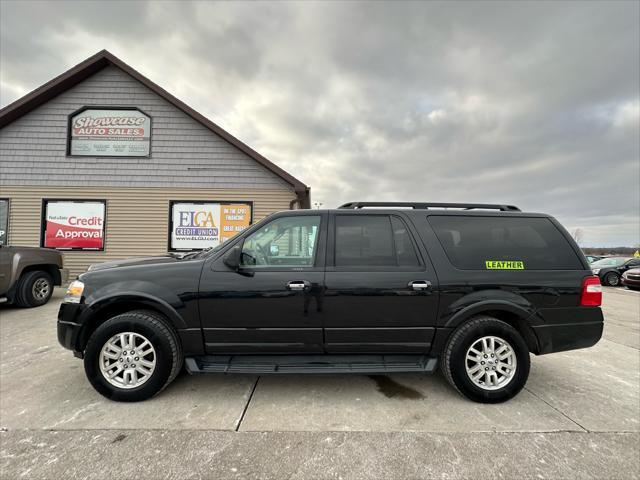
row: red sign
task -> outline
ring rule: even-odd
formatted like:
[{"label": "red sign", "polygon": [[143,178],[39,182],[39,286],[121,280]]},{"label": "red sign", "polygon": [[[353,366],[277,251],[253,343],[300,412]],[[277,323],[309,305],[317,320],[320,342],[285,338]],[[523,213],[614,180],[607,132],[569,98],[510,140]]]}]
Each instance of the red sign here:
[{"label": "red sign", "polygon": [[48,248],[67,249],[82,249],[101,250],[104,245],[104,226],[105,206],[104,202],[47,201],[46,208],[45,230],[43,246]]}]

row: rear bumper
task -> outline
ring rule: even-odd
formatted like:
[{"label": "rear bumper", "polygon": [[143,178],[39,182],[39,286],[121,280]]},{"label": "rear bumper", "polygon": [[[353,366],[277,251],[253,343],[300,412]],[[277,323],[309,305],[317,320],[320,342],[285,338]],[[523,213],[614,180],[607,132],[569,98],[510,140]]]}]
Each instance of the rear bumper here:
[{"label": "rear bumper", "polygon": [[82,325],[78,321],[82,311],[82,305],[74,304],[62,303],[59,310],[57,325],[57,334],[59,343],[64,347],[77,353],[77,347]]},{"label": "rear bumper", "polygon": [[[569,318],[576,317],[580,321],[565,322],[560,322],[552,321],[546,324],[532,327],[538,341],[539,349],[538,354],[543,354],[592,347],[601,339],[603,330],[604,320],[602,312],[599,307],[580,307],[576,309],[570,309],[572,314]],[[555,317],[555,315],[548,315],[550,310],[543,315],[546,317]],[[556,311],[553,313],[560,313]]]}]

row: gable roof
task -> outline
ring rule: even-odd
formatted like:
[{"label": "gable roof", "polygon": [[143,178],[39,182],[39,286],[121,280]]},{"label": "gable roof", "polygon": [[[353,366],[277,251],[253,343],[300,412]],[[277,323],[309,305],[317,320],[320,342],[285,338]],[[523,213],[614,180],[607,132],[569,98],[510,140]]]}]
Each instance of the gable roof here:
[{"label": "gable roof", "polygon": [[91,76],[106,67],[112,65],[120,69],[138,81],[196,121],[240,150],[261,165],[294,187],[301,208],[310,208],[310,188],[241,141],[137,71],[106,50],[102,50],[58,76],[0,110],[0,129]]}]

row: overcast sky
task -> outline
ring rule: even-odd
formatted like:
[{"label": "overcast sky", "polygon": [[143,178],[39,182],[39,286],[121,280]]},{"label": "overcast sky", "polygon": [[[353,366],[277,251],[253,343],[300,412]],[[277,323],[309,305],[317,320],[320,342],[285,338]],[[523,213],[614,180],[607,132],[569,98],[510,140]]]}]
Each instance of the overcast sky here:
[{"label": "overcast sky", "polygon": [[506,203],[555,215],[568,229],[582,228],[584,246],[636,245],[640,240],[640,2],[410,2],[231,3],[195,2],[12,2],[1,0],[0,106],[11,102],[98,51],[105,48],[312,187],[312,200],[331,208],[354,200],[397,200]]}]

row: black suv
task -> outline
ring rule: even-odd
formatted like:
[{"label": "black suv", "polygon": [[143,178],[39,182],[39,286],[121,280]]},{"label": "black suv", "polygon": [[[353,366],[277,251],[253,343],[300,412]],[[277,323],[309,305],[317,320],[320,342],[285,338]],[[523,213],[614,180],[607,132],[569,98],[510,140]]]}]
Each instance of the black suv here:
[{"label": "black suv", "polygon": [[216,248],[184,255],[116,261],[93,266],[70,286],[58,316],[58,341],[83,359],[87,377],[99,393],[118,401],[146,400],[168,386],[184,364],[190,373],[358,373],[433,372],[439,365],[448,381],[461,393],[476,402],[502,402],[516,395],[524,387],[530,368],[529,353],[541,354],[593,346],[602,336],[601,284],[572,238],[555,219],[545,214],[525,213],[509,205],[359,202],[347,204],[336,210],[294,210],[273,214]]}]

